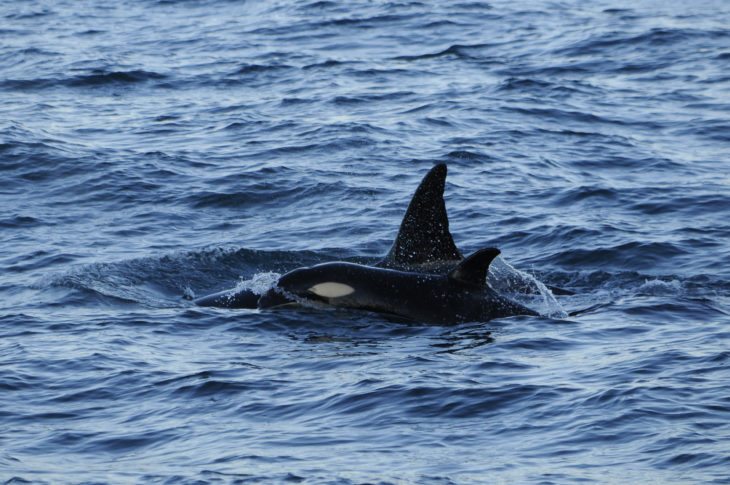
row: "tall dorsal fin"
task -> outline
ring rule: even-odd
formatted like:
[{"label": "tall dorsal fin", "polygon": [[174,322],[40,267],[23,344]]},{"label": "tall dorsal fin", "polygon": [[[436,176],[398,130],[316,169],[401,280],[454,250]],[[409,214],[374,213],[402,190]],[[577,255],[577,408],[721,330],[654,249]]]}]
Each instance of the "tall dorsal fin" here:
[{"label": "tall dorsal fin", "polygon": [[405,214],[397,236],[387,256],[377,266],[407,268],[418,264],[461,260],[462,256],[455,244],[449,229],[449,222],[443,197],[447,168],[445,164],[438,164],[427,173],[416,190]]},{"label": "tall dorsal fin", "polygon": [[495,248],[485,248],[477,251],[466,258],[455,268],[448,274],[449,278],[464,282],[481,286],[485,286],[488,269],[492,261],[500,254],[500,250]]}]

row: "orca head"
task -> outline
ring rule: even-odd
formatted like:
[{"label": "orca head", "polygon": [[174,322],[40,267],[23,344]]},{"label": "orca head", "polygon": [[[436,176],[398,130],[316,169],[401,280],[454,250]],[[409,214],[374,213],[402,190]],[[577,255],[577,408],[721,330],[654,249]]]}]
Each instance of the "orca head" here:
[{"label": "orca head", "polygon": [[320,265],[295,269],[283,275],[278,281],[276,286],[280,290],[293,296],[326,303],[333,299],[349,296],[355,292],[355,288],[348,280],[346,271],[337,271],[339,263],[326,263]]}]

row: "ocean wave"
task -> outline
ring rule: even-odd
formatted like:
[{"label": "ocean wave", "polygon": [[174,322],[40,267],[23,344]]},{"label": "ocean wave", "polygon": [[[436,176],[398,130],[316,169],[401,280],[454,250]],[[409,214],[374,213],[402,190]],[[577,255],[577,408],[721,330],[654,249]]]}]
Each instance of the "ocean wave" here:
[{"label": "ocean wave", "polygon": [[83,265],[69,271],[45,277],[37,283],[38,288],[55,287],[64,287],[97,294],[107,297],[158,307],[181,306],[185,295],[192,289],[196,293],[203,294],[232,287],[242,278],[249,278],[264,269],[277,270],[281,272],[299,266],[311,265],[323,257],[313,252],[264,251],[231,247],[214,247],[199,251],[183,252],[175,254],[127,260],[114,263],[99,263]]},{"label": "ocean wave", "polygon": [[159,73],[142,70],[116,71],[96,70],[89,73],[76,75],[71,77],[41,78],[35,79],[7,79],[0,82],[0,88],[12,90],[37,90],[62,87],[71,88],[82,88],[116,86],[131,85],[164,80],[167,76]]},{"label": "ocean wave", "polygon": [[482,59],[486,58],[480,53],[492,49],[496,49],[499,45],[489,44],[455,44],[437,52],[414,55],[408,55],[395,57],[394,59],[400,61],[414,61],[425,60],[443,57],[453,57],[457,59],[467,60],[474,59]]},{"label": "ocean wave", "polygon": [[670,46],[679,45],[685,50],[690,43],[700,41],[709,41],[713,39],[722,39],[730,37],[730,33],[725,30],[713,30],[678,28],[653,28],[641,33],[617,32],[610,32],[590,37],[571,46],[554,51],[559,55],[580,56],[589,55],[593,56],[608,53],[612,55],[625,50],[631,50],[639,48],[646,49],[660,48],[665,49]]}]

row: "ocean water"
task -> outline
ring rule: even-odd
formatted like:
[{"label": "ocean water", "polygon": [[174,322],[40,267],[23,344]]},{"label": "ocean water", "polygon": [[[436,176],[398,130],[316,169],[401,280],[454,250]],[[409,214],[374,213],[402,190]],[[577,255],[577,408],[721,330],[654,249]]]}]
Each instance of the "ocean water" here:
[{"label": "ocean water", "polygon": [[[485,2],[120,0],[0,2],[0,480],[10,483],[412,483],[435,484],[490,483],[730,483],[730,6],[725,0],[608,2],[498,0]],[[440,161],[449,164],[446,201],[456,242],[465,253],[487,246],[500,247],[505,264],[577,294],[556,299],[561,311],[589,310],[563,319],[538,297],[533,303],[544,315],[444,326],[397,322],[372,313],[310,309],[267,311],[196,308],[188,298],[244,284],[267,288],[282,271],[331,260],[374,262],[388,251],[413,190],[427,170]]]}]

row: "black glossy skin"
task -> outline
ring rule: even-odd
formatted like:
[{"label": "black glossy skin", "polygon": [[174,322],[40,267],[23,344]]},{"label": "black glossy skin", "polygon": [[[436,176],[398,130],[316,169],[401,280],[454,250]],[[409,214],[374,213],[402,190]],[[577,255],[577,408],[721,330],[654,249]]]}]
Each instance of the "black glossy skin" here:
[{"label": "black glossy skin", "polygon": [[226,290],[199,298],[194,301],[197,306],[211,307],[234,308],[248,308],[253,309],[258,307],[259,295],[250,290],[241,290],[237,292],[234,289]]},{"label": "black glossy skin", "polygon": [[256,293],[249,289],[244,289],[236,291],[235,289],[226,290],[199,298],[194,300],[195,305],[206,307],[233,308],[255,309],[258,308],[271,308],[288,305],[297,304],[273,288],[262,294]]},{"label": "black glossy skin", "polygon": [[[455,279],[449,276],[407,272],[379,268],[349,263],[335,262],[294,270],[282,276],[276,285],[279,289],[298,297],[321,301],[336,307],[359,309],[396,315],[416,321],[443,324],[471,321],[487,321],[492,319],[518,315],[538,315],[534,311],[501,296],[486,285],[479,285]],[[343,297],[325,298],[313,294],[309,290],[313,285],[332,281],[350,286],[356,291]]]}]

